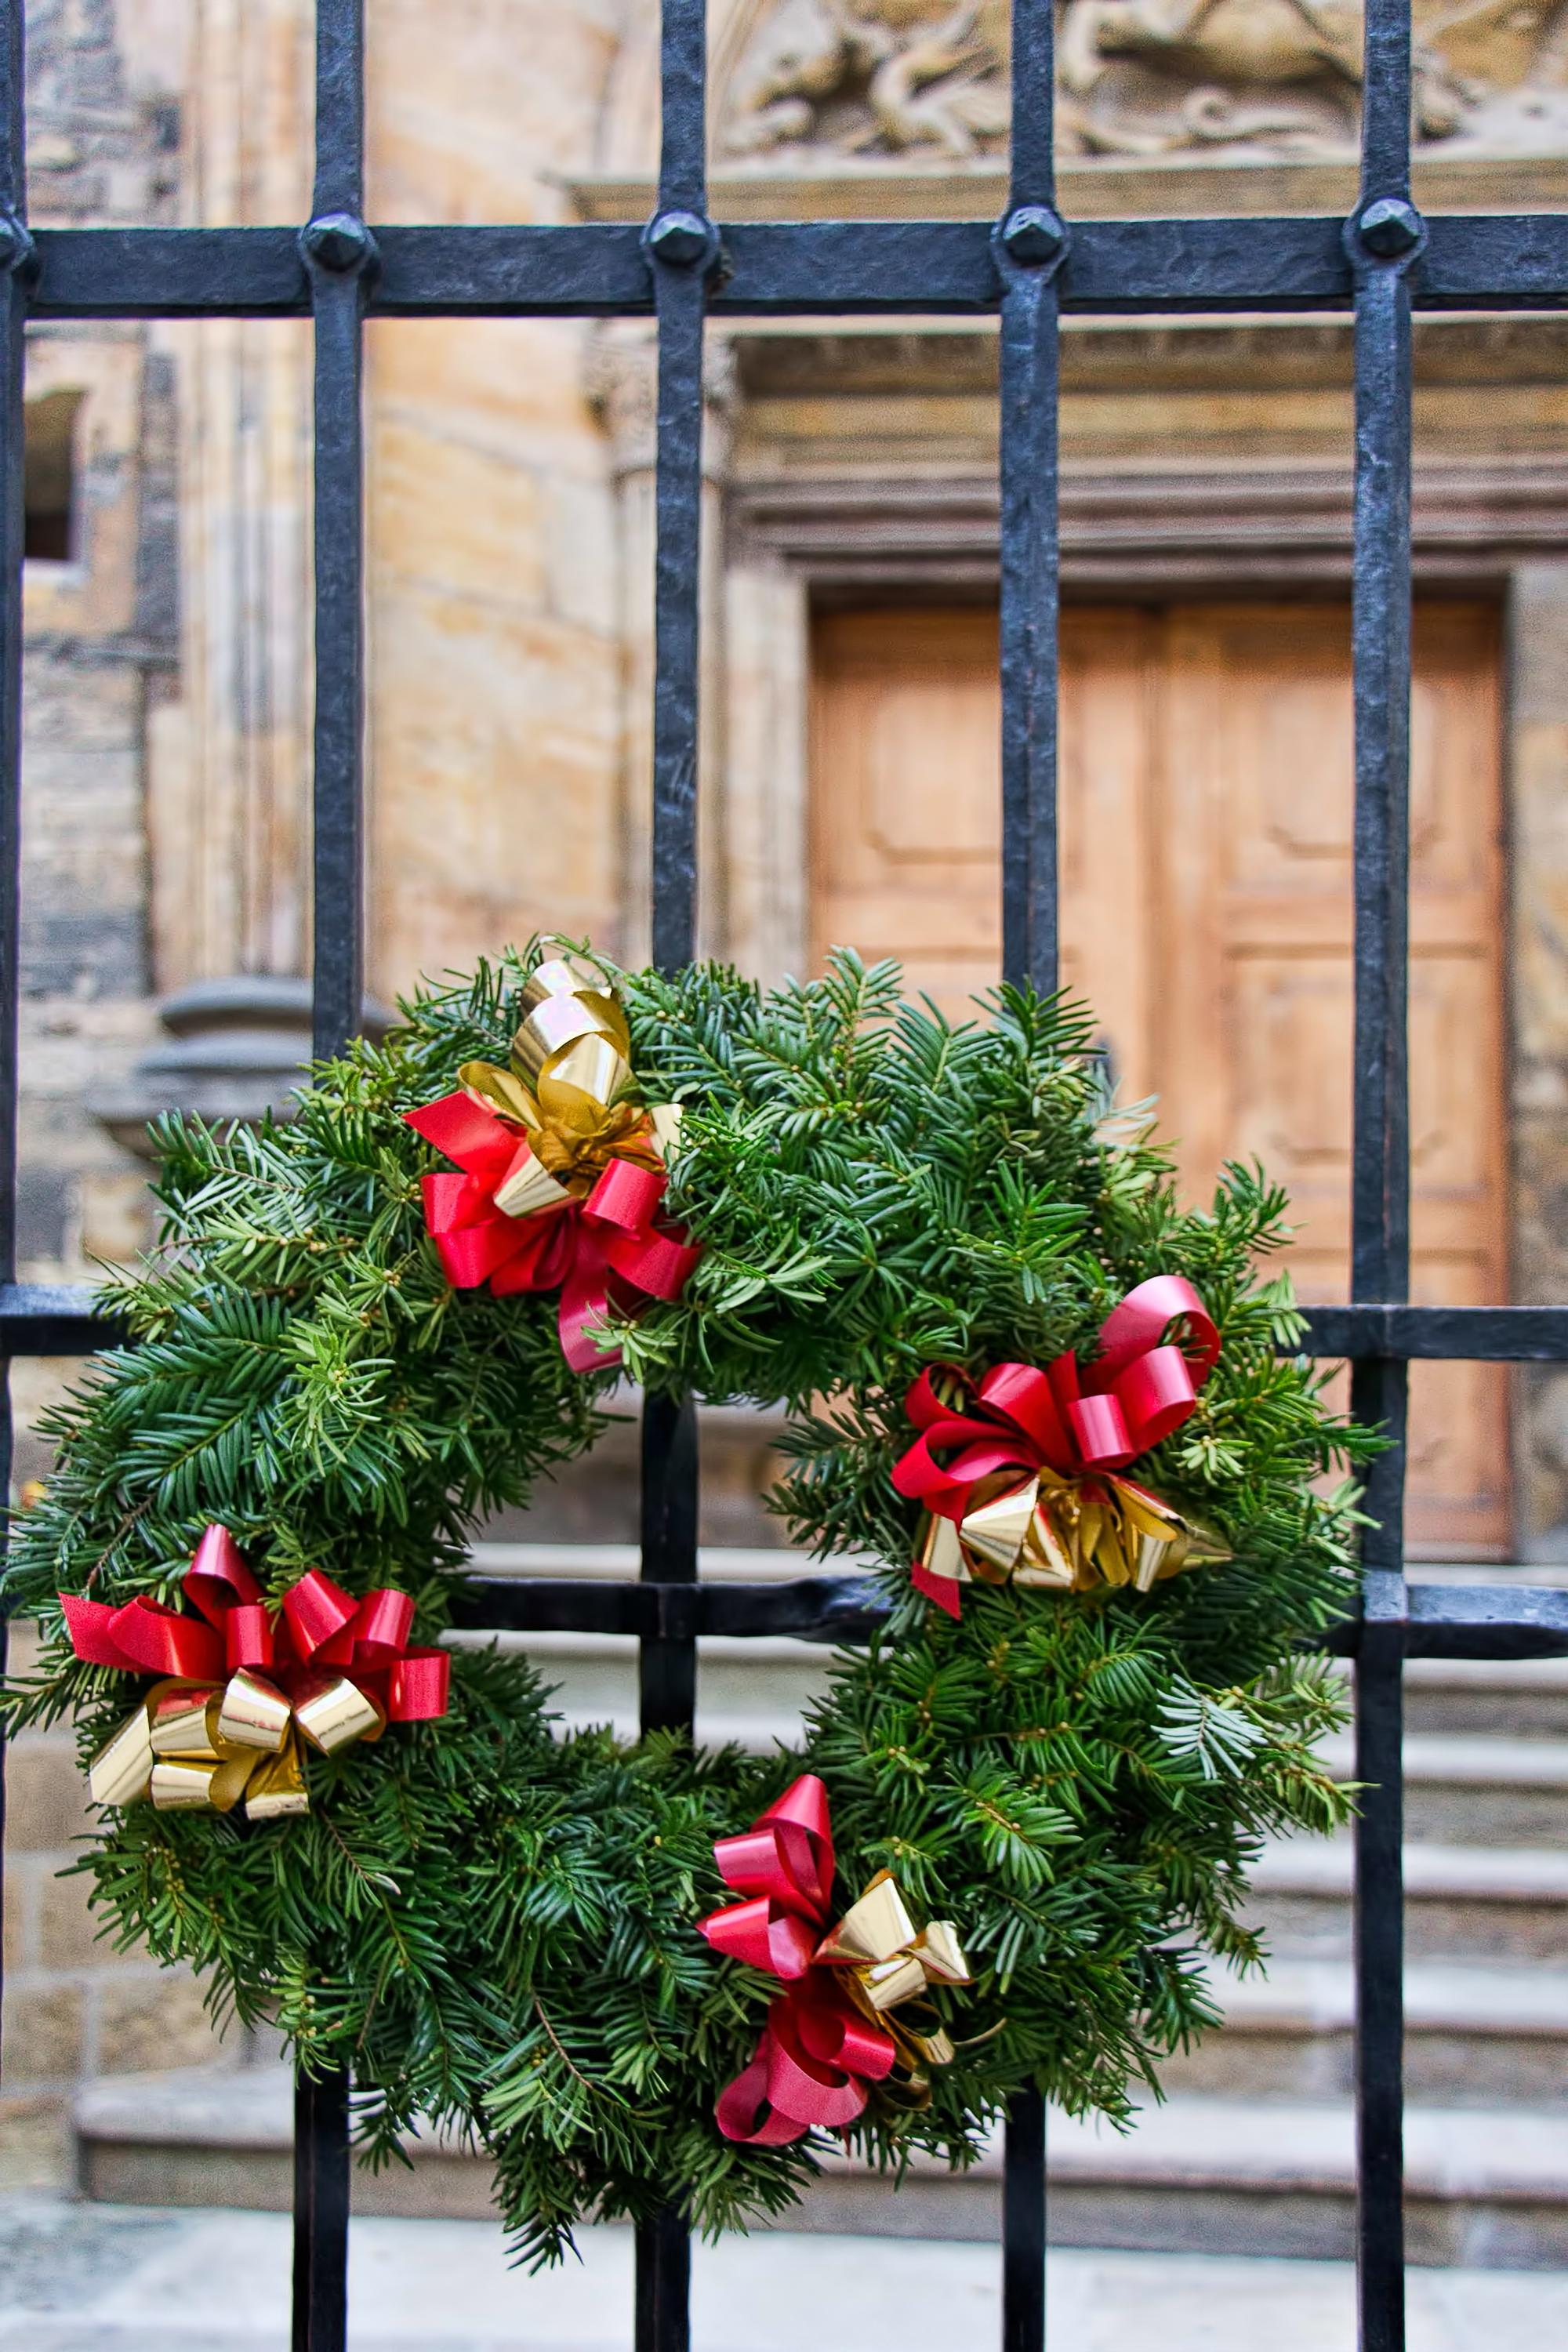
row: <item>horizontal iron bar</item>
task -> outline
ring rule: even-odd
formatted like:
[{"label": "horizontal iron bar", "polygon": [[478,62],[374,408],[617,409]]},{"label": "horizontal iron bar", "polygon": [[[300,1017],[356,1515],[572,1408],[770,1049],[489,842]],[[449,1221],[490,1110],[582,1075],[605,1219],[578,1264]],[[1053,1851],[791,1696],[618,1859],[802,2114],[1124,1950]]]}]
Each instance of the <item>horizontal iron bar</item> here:
[{"label": "horizontal iron bar", "polygon": [[[1568,1307],[1433,1307],[1363,1304],[1307,1307],[1301,1309],[1309,1328],[1301,1352],[1319,1358],[1542,1362],[1568,1360]],[[0,1284],[0,1353],[15,1355],[73,1355],[122,1343],[121,1327],[95,1312],[96,1291],[86,1286]]]},{"label": "horizontal iron bar", "polygon": [[1568,1589],[1481,1586],[1415,1585],[1408,1588],[1408,1619],[1404,1639],[1405,1654],[1411,1657],[1458,1657],[1509,1660],[1568,1654]]},{"label": "horizontal iron bar", "polygon": [[750,1638],[783,1636],[826,1643],[864,1642],[887,1620],[889,1608],[875,1577],[821,1575],[780,1581],[671,1583],[543,1578],[466,1577],[452,1593],[454,1622],[483,1631],[569,1632],[680,1641],[710,1635]]},{"label": "horizontal iron bar", "polygon": [[0,1284],[0,1356],[82,1356],[122,1343],[126,1334],[119,1324],[95,1311],[97,1294],[90,1286],[68,1285]]},{"label": "horizontal iron bar", "polygon": [[1302,1308],[1309,1330],[1304,1352],[1318,1358],[1539,1362],[1568,1360],[1568,1307],[1436,1307],[1357,1303]]},{"label": "horizontal iron bar", "polygon": [[[1076,222],[1060,286],[1064,310],[1079,312],[1289,310],[1350,307],[1352,279],[1337,217],[1220,218]],[[718,315],[985,313],[998,309],[1002,292],[987,221],[741,223],[722,228],[724,273],[710,305]],[[637,225],[387,226],[374,229],[380,268],[367,302],[372,315],[601,315],[652,311],[654,293]],[[28,303],[36,318],[304,315],[310,307],[306,272],[293,227],[37,230],[38,273]],[[1437,216],[1411,282],[1416,308],[1526,308],[1568,304],[1568,215]]]},{"label": "horizontal iron bar", "polygon": [[[466,1631],[567,1632],[647,1638],[785,1637],[832,1644],[865,1642],[886,1622],[889,1609],[876,1577],[816,1575],[778,1582],[716,1581],[689,1585],[475,1576],[464,1579],[453,1595],[455,1619]],[[1411,1585],[1403,1643],[1409,1656],[1513,1660],[1568,1654],[1568,1588]],[[1323,1637],[1322,1648],[1352,1656],[1359,1645],[1360,1625],[1350,1620]]]}]

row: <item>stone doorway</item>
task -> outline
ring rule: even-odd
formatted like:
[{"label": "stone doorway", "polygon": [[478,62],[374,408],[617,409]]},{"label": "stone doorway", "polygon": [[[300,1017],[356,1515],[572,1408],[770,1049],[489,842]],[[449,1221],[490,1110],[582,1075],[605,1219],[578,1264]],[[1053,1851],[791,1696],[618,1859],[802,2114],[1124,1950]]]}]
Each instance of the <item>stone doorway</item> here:
[{"label": "stone doorway", "polygon": [[[1342,1297],[1348,1267],[1352,986],[1350,616],[1344,604],[1247,602],[1072,607],[1062,631],[1062,903],[1064,984],[1095,1004],[1127,1101],[1157,1093],[1184,1185],[1199,1193],[1226,1153],[1258,1157],[1290,1187],[1300,1229],[1291,1268],[1301,1297]],[[995,611],[970,606],[823,612],[814,624],[809,819],[812,963],[837,940],[903,960],[911,980],[956,1013],[998,966],[998,703]],[[1413,1295],[1426,1303],[1477,1304],[1508,1295],[1509,1257],[1504,1110],[1500,625],[1491,604],[1434,599],[1418,607],[1415,636],[1412,856]],[[1507,1374],[1501,1366],[1420,1364],[1413,1368],[1410,1541],[1428,1557],[1500,1559],[1511,1541]]]}]

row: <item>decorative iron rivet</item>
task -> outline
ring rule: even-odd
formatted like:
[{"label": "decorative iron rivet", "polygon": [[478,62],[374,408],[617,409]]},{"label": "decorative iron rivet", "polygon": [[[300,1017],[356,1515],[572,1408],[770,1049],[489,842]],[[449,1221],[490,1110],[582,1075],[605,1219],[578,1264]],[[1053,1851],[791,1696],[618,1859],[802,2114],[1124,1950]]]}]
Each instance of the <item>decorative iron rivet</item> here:
[{"label": "decorative iron rivet", "polygon": [[1381,258],[1397,258],[1412,251],[1421,241],[1423,226],[1419,214],[1408,201],[1396,197],[1379,197],[1366,205],[1356,221],[1357,233],[1366,248]]},{"label": "decorative iron rivet", "polygon": [[656,216],[647,231],[647,243],[660,261],[679,267],[690,267],[709,255],[716,244],[712,228],[702,217],[691,211],[674,209]]},{"label": "decorative iron rivet", "polygon": [[1001,240],[1011,258],[1021,263],[1038,264],[1055,259],[1065,244],[1067,232],[1061,217],[1048,206],[1026,205],[1016,207],[1006,218],[1002,226]]},{"label": "decorative iron rivet", "polygon": [[346,274],[366,265],[374,255],[374,240],[363,222],[347,212],[333,212],[311,219],[301,235],[305,252],[322,268],[336,274]]},{"label": "decorative iron rivet", "polygon": [[14,213],[0,214],[0,271],[14,272],[27,267],[36,258],[36,249],[33,238],[26,224]]}]

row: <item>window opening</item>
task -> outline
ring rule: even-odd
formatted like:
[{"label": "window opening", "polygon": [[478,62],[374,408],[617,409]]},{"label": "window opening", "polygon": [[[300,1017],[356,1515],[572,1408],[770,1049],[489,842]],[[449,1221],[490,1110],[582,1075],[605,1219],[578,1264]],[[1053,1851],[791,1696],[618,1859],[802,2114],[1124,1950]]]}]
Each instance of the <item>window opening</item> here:
[{"label": "window opening", "polygon": [[25,557],[31,561],[68,562],[76,555],[77,492],[76,422],[84,394],[78,390],[57,390],[25,404]]}]

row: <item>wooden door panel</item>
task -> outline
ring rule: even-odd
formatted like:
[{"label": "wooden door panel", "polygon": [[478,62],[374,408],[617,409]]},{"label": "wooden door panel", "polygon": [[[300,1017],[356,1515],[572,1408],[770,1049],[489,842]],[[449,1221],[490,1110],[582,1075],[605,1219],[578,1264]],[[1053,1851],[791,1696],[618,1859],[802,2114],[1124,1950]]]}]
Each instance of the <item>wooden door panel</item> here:
[{"label": "wooden door panel", "polygon": [[[1352,986],[1348,957],[1254,954],[1237,955],[1225,974],[1224,1022],[1229,1039],[1224,1065],[1204,1090],[1217,1100],[1216,1125],[1229,1139],[1219,1144],[1219,1157],[1259,1158],[1289,1189],[1303,1242],[1338,1265],[1343,1283],[1350,1179],[1351,1064],[1347,1048]],[[1203,1171],[1186,1162],[1189,1182],[1202,1181]]]},{"label": "wooden door panel", "polygon": [[[1157,1091],[1184,1189],[1204,1199],[1224,1158],[1257,1154],[1291,1190],[1299,1235],[1292,1268],[1300,1296],[1331,1300],[1347,1291],[1352,1118],[1353,767],[1348,611],[1335,605],[1248,604],[1068,611],[1062,628],[1061,850],[1063,983],[1094,1005],[1130,1098]],[[954,1013],[994,976],[998,957],[999,761],[994,614],[929,612],[833,615],[819,629],[813,738],[815,947],[846,939],[870,953],[892,953]],[[1413,1296],[1434,1302],[1480,1303],[1507,1296],[1501,1067],[1500,716],[1496,617],[1488,607],[1452,603],[1416,613],[1412,720],[1411,1001]],[[1495,1553],[1508,1541],[1506,1375],[1499,1367],[1432,1366],[1413,1369],[1410,1535],[1432,1552]]]},{"label": "wooden door panel", "polygon": [[1158,1076],[1149,1048],[1150,994],[1158,963],[1158,944],[1148,920],[1150,742],[1156,721],[1153,617],[1139,613],[1083,611],[1066,614],[1061,634],[1059,748],[1061,979],[1063,986],[1095,1008],[1101,1040],[1111,1046],[1125,1100],[1136,1100],[1154,1090]]},{"label": "wooden door panel", "polygon": [[994,611],[900,612],[826,615],[816,630],[811,734],[813,776],[811,848],[814,961],[837,942],[852,945],[868,959],[900,956],[915,983],[956,1013],[995,978],[1000,954],[1000,758],[997,728],[997,632]]}]

